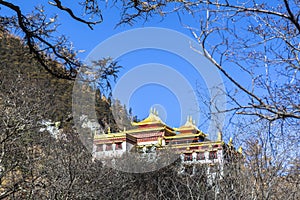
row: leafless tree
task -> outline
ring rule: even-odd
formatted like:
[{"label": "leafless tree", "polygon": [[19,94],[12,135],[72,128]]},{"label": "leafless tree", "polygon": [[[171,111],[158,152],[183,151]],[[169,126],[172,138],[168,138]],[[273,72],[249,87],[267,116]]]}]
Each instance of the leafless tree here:
[{"label": "leafless tree", "polygon": [[[218,0],[214,1],[124,1],[123,8],[122,23],[132,22],[139,18],[149,19],[153,15],[167,16],[168,13],[177,12],[179,16],[182,13],[188,12],[200,21],[199,25],[195,27],[186,23],[182,17],[182,24],[189,28],[195,37],[202,46],[203,50],[202,54],[210,60],[220,71],[247,99],[246,101],[239,101],[241,97],[230,94],[229,96],[234,104],[230,109],[242,114],[255,115],[272,121],[278,119],[283,119],[290,118],[299,119],[299,39],[300,26],[299,17],[299,5],[297,1],[282,1],[269,3],[256,1],[228,1]],[[244,78],[239,79],[240,75]]]},{"label": "leafless tree", "polygon": [[[77,56],[78,51],[74,49],[73,44],[69,41],[65,35],[58,35],[57,30],[59,24],[57,19],[58,15],[50,16],[43,4],[36,5],[31,13],[25,13],[21,5],[16,2],[12,2],[1,0],[0,3],[0,9],[3,9],[7,11],[5,16],[4,14],[0,16],[0,24],[1,30],[5,30],[16,33],[22,37],[25,44],[37,60],[42,66],[45,69],[51,74],[57,77],[71,80],[75,78],[82,63]],[[82,8],[83,13],[79,14],[73,10],[77,10],[73,7],[66,6],[64,2],[58,0],[49,1],[47,5],[55,9],[59,12],[66,13],[71,19],[87,25],[91,30],[95,24],[102,23],[102,18],[101,9],[99,8],[98,1],[90,0],[82,2],[77,2],[78,7]]]},{"label": "leafless tree", "polygon": [[[254,115],[270,120],[293,118],[299,119],[299,50],[299,41],[298,37],[300,29],[299,20],[299,6],[296,1],[284,1],[276,3],[264,3],[253,1],[242,1],[234,2],[215,0],[217,1],[114,1],[115,6],[121,4],[121,18],[120,23],[130,23],[140,18],[149,19],[155,15],[165,16],[171,12],[183,13],[187,12],[200,20],[199,28],[189,27],[203,48],[203,53],[235,87],[229,94],[233,104],[229,109],[241,114]],[[67,42],[64,36],[55,38],[52,34],[56,29],[56,17],[48,19],[42,6],[29,15],[25,15],[17,4],[4,1],[0,1],[0,5],[12,11],[15,15],[1,18],[2,27],[9,27],[20,30],[24,35],[24,39],[30,50],[50,73],[54,73],[59,76],[73,78],[76,74],[76,67],[81,64],[76,57],[76,53]],[[73,19],[85,24],[91,28],[96,24],[102,22],[101,9],[97,0],[81,2],[86,17],[79,17],[71,7],[66,7],[62,1],[54,1],[49,3],[61,12],[65,12]],[[47,56],[53,56],[57,63],[65,64],[67,71],[59,71],[57,66],[49,66]],[[245,96],[245,101],[240,101],[241,95]],[[93,17],[94,21],[85,20],[89,17]],[[233,71],[240,71],[238,76]],[[235,95],[237,91],[242,94]]]},{"label": "leafless tree", "polygon": [[[228,1],[217,0],[210,1],[133,1],[123,4],[124,15],[122,19],[124,23],[133,22],[139,18],[149,19],[154,15],[166,16],[170,13],[176,12],[183,26],[189,29],[202,47],[198,52],[210,60],[222,74],[228,87],[223,93],[227,95],[228,99],[227,110],[221,110],[217,108],[218,112],[224,112],[233,114],[230,118],[230,131],[237,130],[234,135],[241,139],[248,151],[245,170],[237,176],[243,177],[236,183],[248,186],[242,190],[235,189],[241,196],[237,199],[272,199],[283,198],[292,199],[299,195],[293,186],[290,188],[291,194],[284,192],[278,188],[288,187],[292,185],[289,181],[299,184],[299,179],[295,173],[289,178],[289,166],[296,168],[297,164],[291,164],[297,162],[299,147],[299,140],[297,136],[299,132],[300,119],[299,78],[299,59],[300,9],[298,1],[290,1],[284,0],[276,2],[246,1]],[[191,25],[184,21],[182,14],[189,14],[200,21],[198,26]],[[207,100],[207,107],[211,106],[212,101]],[[255,186],[254,189],[249,183]]]},{"label": "leafless tree", "polygon": [[[195,28],[185,24],[183,17],[181,22],[190,29],[203,48],[201,52],[214,64],[233,86],[229,91],[223,91],[229,96],[228,110],[219,110],[219,112],[231,112],[249,117],[235,120],[241,140],[245,140],[245,160],[229,163],[224,178],[215,181],[214,185],[208,184],[204,165],[196,176],[178,174],[177,162],[172,166],[168,166],[158,171],[144,174],[130,174],[103,167],[99,162],[93,163],[83,147],[77,144],[76,132],[70,130],[71,125],[64,126],[65,139],[54,140],[49,134],[41,138],[38,134],[38,121],[51,113],[51,109],[41,113],[41,106],[48,108],[54,98],[46,94],[53,94],[54,88],[50,87],[45,91],[40,88],[37,82],[35,89],[30,85],[39,79],[32,74],[25,83],[18,84],[24,76],[17,76],[29,73],[20,69],[17,73],[7,73],[15,76],[11,78],[1,69],[1,97],[0,101],[1,127],[1,156],[0,161],[1,173],[1,198],[80,199],[114,198],[157,199],[217,199],[299,199],[299,190],[299,155],[299,115],[300,111],[299,86],[299,5],[297,1],[284,1],[277,3],[262,3],[254,1],[177,1],[115,1],[115,4],[122,3],[122,17],[120,23],[130,23],[139,18],[149,19],[157,14],[163,17],[172,12],[177,12],[179,17],[187,12],[199,18],[199,26]],[[80,64],[75,55],[75,51],[63,36],[57,38],[52,35],[56,29],[56,17],[49,19],[41,6],[30,15],[25,15],[17,4],[4,1],[0,1],[1,8],[7,8],[13,12],[13,16],[0,16],[1,32],[19,29],[29,50],[48,72],[62,78],[73,79],[76,74],[76,69]],[[79,17],[61,2],[54,0],[51,5],[68,14],[72,18],[91,27],[103,20],[97,1],[85,1],[82,5],[88,17],[93,15],[97,17],[95,21],[91,22]],[[11,63],[27,67],[10,60],[1,59],[1,65],[9,69]],[[65,103],[67,95],[59,97]],[[49,62],[53,58],[57,62]],[[53,115],[57,115],[58,110]]]}]

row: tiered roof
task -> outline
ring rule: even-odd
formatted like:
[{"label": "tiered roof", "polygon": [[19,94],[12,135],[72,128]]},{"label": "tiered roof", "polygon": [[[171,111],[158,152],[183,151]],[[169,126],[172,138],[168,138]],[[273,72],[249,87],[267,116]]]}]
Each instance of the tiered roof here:
[{"label": "tiered roof", "polygon": [[[222,152],[232,151],[237,154],[237,152],[232,146],[232,138],[227,146],[222,140],[222,133],[219,133],[217,141],[212,141],[206,138],[206,134],[199,130],[191,116],[188,117],[186,123],[178,128],[171,128],[164,123],[158,115],[158,113],[155,109],[151,109],[149,115],[143,120],[139,122],[132,122],[132,124],[136,129],[126,130],[116,133],[110,133],[109,130],[107,134],[95,135],[94,140],[94,145],[98,146],[99,145],[102,150],[101,144],[112,145],[110,144],[119,143],[126,144],[126,151],[139,151],[139,149],[144,149],[155,147],[155,149],[159,151],[168,148],[172,148],[177,154],[184,155],[184,162],[213,162],[221,162],[221,158]],[[239,154],[242,154],[242,149],[237,150]]]},{"label": "tiered roof", "polygon": [[190,149],[191,146],[193,150],[196,147],[205,146],[209,145],[215,146],[216,144],[219,148],[221,141],[214,142],[206,139],[207,135],[200,130],[199,130],[191,116],[188,116],[186,123],[178,128],[172,128],[166,125],[161,119],[158,115],[157,110],[151,108],[149,115],[143,120],[139,122],[132,122],[132,125],[136,127],[135,129],[127,130],[117,133],[112,133],[97,135],[95,135],[95,144],[107,143],[111,142],[127,141],[131,143],[135,143],[137,146],[139,142],[152,141],[156,141],[163,138],[166,142],[166,144],[172,144],[172,148],[186,149],[184,150]]},{"label": "tiered roof", "polygon": [[191,137],[200,136],[204,138],[208,136],[205,134],[200,130],[198,128],[195,124],[195,121],[193,121],[192,116],[188,116],[185,124],[178,128],[174,128],[174,129],[178,134],[175,136],[169,138],[184,138]]},{"label": "tiered roof", "polygon": [[132,122],[132,125],[135,126],[139,126],[139,127],[147,125],[153,125],[162,126],[166,126],[166,125],[160,118],[158,114],[158,111],[155,109],[150,109],[150,113],[149,113],[148,117],[147,117],[143,120],[139,122]]}]

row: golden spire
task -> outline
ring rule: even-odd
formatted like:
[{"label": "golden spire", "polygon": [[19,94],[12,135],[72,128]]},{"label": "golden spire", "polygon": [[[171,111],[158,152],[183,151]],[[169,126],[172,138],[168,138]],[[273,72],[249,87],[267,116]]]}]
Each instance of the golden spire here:
[{"label": "golden spire", "polygon": [[108,132],[109,135],[111,132],[111,128],[109,126],[107,130]]},{"label": "golden spire", "polygon": [[192,127],[196,129],[199,129],[194,125],[196,124],[195,119],[194,121],[191,115],[189,116],[187,116],[187,120],[186,123],[180,128],[187,127]]},{"label": "golden spire", "polygon": [[150,110],[150,114],[152,114],[156,116],[158,116],[158,112],[156,108],[152,108],[151,106]]},{"label": "golden spire", "polygon": [[153,108],[152,113],[152,114],[157,116],[157,112],[155,108]]},{"label": "golden spire", "polygon": [[231,137],[228,143],[228,146],[232,147],[233,143],[233,139]]},{"label": "golden spire", "polygon": [[243,152],[243,150],[241,146],[238,148],[238,151],[241,155]]},{"label": "golden spire", "polygon": [[163,121],[162,121],[158,115],[158,111],[154,108],[151,108],[148,117],[143,120],[139,122],[132,122],[132,125],[138,125],[153,124],[161,124],[165,125]]},{"label": "golden spire", "polygon": [[175,128],[173,129],[181,133],[202,133],[202,136],[206,137],[207,135],[201,132],[196,125],[196,121],[194,120],[193,119],[192,115],[188,115],[187,118],[187,119],[186,123],[178,128]]},{"label": "golden spire", "polygon": [[222,131],[218,132],[218,139],[216,140],[221,141],[222,141],[222,132],[220,132]]}]

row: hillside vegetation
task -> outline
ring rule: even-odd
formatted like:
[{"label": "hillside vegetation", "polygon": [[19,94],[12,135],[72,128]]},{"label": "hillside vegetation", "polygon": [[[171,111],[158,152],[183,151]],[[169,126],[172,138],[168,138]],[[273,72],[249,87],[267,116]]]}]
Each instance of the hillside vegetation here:
[{"label": "hillside vegetation", "polygon": [[[299,199],[299,163],[295,163],[289,174],[279,177],[280,165],[269,165],[268,157],[263,157],[262,148],[255,142],[249,142],[246,162],[238,165],[228,165],[225,178],[208,185],[205,166],[198,166],[198,173],[194,176],[179,174],[180,166],[178,162],[154,172],[139,174],[124,173],[104,166],[98,160],[93,160],[91,154],[82,144],[74,127],[72,116],[72,94],[73,82],[65,79],[60,79],[48,73],[32,56],[19,39],[1,31],[0,36],[0,145],[0,199],[152,199],[285,199]],[[104,131],[109,125],[113,131],[118,131],[111,109],[111,100],[107,99],[103,102],[101,92],[96,91],[96,110],[99,121]],[[125,108],[116,100],[115,106],[124,119],[126,115]],[[44,128],[46,123],[59,131],[56,136]],[[129,120],[121,119],[125,127]],[[57,65],[53,60],[50,64]]]}]

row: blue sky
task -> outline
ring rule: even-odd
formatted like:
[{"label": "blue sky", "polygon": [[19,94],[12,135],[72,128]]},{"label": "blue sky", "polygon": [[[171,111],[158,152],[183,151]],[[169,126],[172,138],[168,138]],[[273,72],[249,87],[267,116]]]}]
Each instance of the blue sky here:
[{"label": "blue sky", "polygon": [[[115,26],[120,18],[119,11],[115,8],[108,8],[103,10],[104,21],[94,27],[94,30],[90,30],[87,26],[73,20],[66,14],[59,12],[58,21],[62,24],[58,29],[59,33],[67,35],[74,45],[76,50],[86,50],[78,56],[84,61],[97,45],[114,35],[127,30],[131,30],[135,28],[150,27],[160,27],[167,28],[178,31],[192,38],[192,33],[181,25],[176,14],[171,14],[163,19],[159,17],[155,17],[148,22],[139,21],[132,26],[127,25]],[[183,87],[177,83],[175,79],[173,85],[163,85],[155,83],[144,84],[137,88],[131,95],[127,108],[131,107],[135,116],[136,114],[140,120],[144,118],[148,115],[151,106],[155,106],[158,110],[162,118],[172,127],[177,127],[183,124],[182,118],[188,117],[183,115],[192,115],[197,121],[196,123],[201,125],[200,128],[205,131],[208,129],[205,115],[207,112],[207,108],[201,106],[201,99],[197,97],[198,102],[188,102],[195,105],[193,110],[188,110],[182,111],[180,107],[180,99],[176,98],[177,94],[172,91],[172,86],[179,87]],[[197,87],[203,94],[208,95],[207,88],[203,79],[188,61],[181,57],[165,51],[152,49],[142,49],[144,50],[133,51],[121,56],[117,59],[120,65],[123,66],[119,74],[120,80],[131,70],[136,69],[141,66],[150,66],[151,62],[155,66],[162,65],[173,69],[185,78],[189,85],[186,91],[196,94]],[[21,8],[26,12],[30,11],[36,3],[30,4],[27,0],[26,4],[21,1],[16,2],[20,2]],[[188,24],[197,27],[197,21],[187,14],[183,20]],[[56,11],[49,6],[45,6],[46,12],[50,10],[49,18],[53,16]],[[168,74],[161,74],[157,70],[157,75],[162,77],[164,76],[168,77]],[[47,1],[41,1],[41,4],[47,5]],[[150,74],[140,74],[146,77]]]},{"label": "blue sky", "polygon": [[[121,103],[128,103],[127,108],[131,107],[135,116],[136,114],[140,120],[147,117],[151,106],[157,107],[161,117],[166,123],[172,127],[177,127],[183,124],[182,118],[185,119],[187,114],[192,115],[195,119],[199,119],[198,124],[200,129],[212,136],[209,132],[208,120],[206,116],[209,110],[202,103],[202,98],[197,98],[199,107],[196,105],[194,110],[186,110],[182,111],[180,107],[180,101],[177,97],[174,88],[181,88],[183,84],[178,83],[178,78],[168,85],[163,85],[151,82],[147,78],[157,75],[155,78],[161,78],[166,77],[171,80],[173,75],[162,73],[162,70],[158,70],[157,73],[148,73],[136,75],[136,80],[127,74],[134,74],[132,71],[138,72],[141,67],[145,66],[149,68],[154,67],[152,71],[158,67],[175,69],[171,72],[177,72],[185,78],[189,84],[183,87],[187,92],[194,93],[199,89],[204,97],[209,96],[204,79],[197,72],[189,62],[183,58],[166,51],[150,49],[144,49],[137,51],[132,51],[117,58],[118,61],[124,68],[120,71],[117,83],[127,79],[132,78],[132,81],[126,82],[125,86],[129,86],[128,83],[138,83],[139,80],[147,80],[149,84],[143,84],[136,88],[135,92],[129,92],[130,101]],[[58,20],[61,25],[58,30],[60,34],[67,35],[74,45],[77,50],[86,50],[78,56],[83,60],[102,42],[115,35],[135,28],[150,27],[161,27],[179,31],[192,39],[192,35],[189,30],[185,28],[180,24],[176,14],[171,14],[163,19],[156,17],[145,23],[141,20],[132,26],[126,25],[115,27],[120,18],[119,11],[115,8],[103,9],[104,22],[96,25],[92,31],[85,25],[75,21],[66,14],[59,12]],[[238,69],[233,67],[229,64],[227,70],[233,77],[245,86],[249,88],[252,80]],[[241,133],[242,138],[244,134],[250,134],[256,136],[256,133],[252,133],[247,130],[235,130],[231,129],[226,131],[226,141],[232,136]],[[30,12],[36,3],[32,0],[25,1],[17,0],[24,11]],[[184,22],[193,27],[198,27],[198,22],[189,15],[184,15]],[[57,12],[48,6],[44,9],[54,13],[49,15],[49,19]],[[228,90],[232,89],[232,85],[228,81],[224,84]],[[257,68],[257,73],[264,75],[264,68]],[[239,101],[248,103],[248,99],[239,98]],[[249,123],[243,118],[237,118],[243,123]],[[238,27],[242,26],[243,21],[239,21]],[[248,33],[239,30],[238,34]],[[47,1],[40,2],[47,5]],[[279,80],[274,77],[274,82]],[[1,12],[7,12],[7,10],[1,10]],[[111,48],[118,48],[117,45]],[[124,94],[128,91],[124,89]],[[193,104],[195,102],[191,101],[189,103]],[[214,135],[211,139],[216,138]],[[252,18],[249,20],[256,20]]]},{"label": "blue sky", "polygon": [[[147,116],[151,106],[156,106],[161,115],[169,125],[177,127],[184,124],[188,115],[192,115],[198,125],[205,120],[205,108],[201,107],[201,103],[198,98],[197,89],[201,88],[202,92],[205,96],[207,91],[206,86],[213,88],[222,84],[222,79],[214,66],[198,53],[191,49],[191,45],[196,48],[197,44],[194,39],[174,30],[154,27],[147,28],[135,29],[117,34],[101,43],[90,53],[87,60],[95,60],[100,56],[111,56],[117,59],[124,68],[120,74],[120,78],[117,82],[114,89],[113,95],[128,106],[132,108],[134,113],[141,119]],[[208,90],[214,97],[216,90]],[[215,125],[209,124],[209,131],[213,132],[211,128]],[[140,116],[137,111],[143,112]],[[222,107],[225,103],[225,100],[223,99]]]}]

